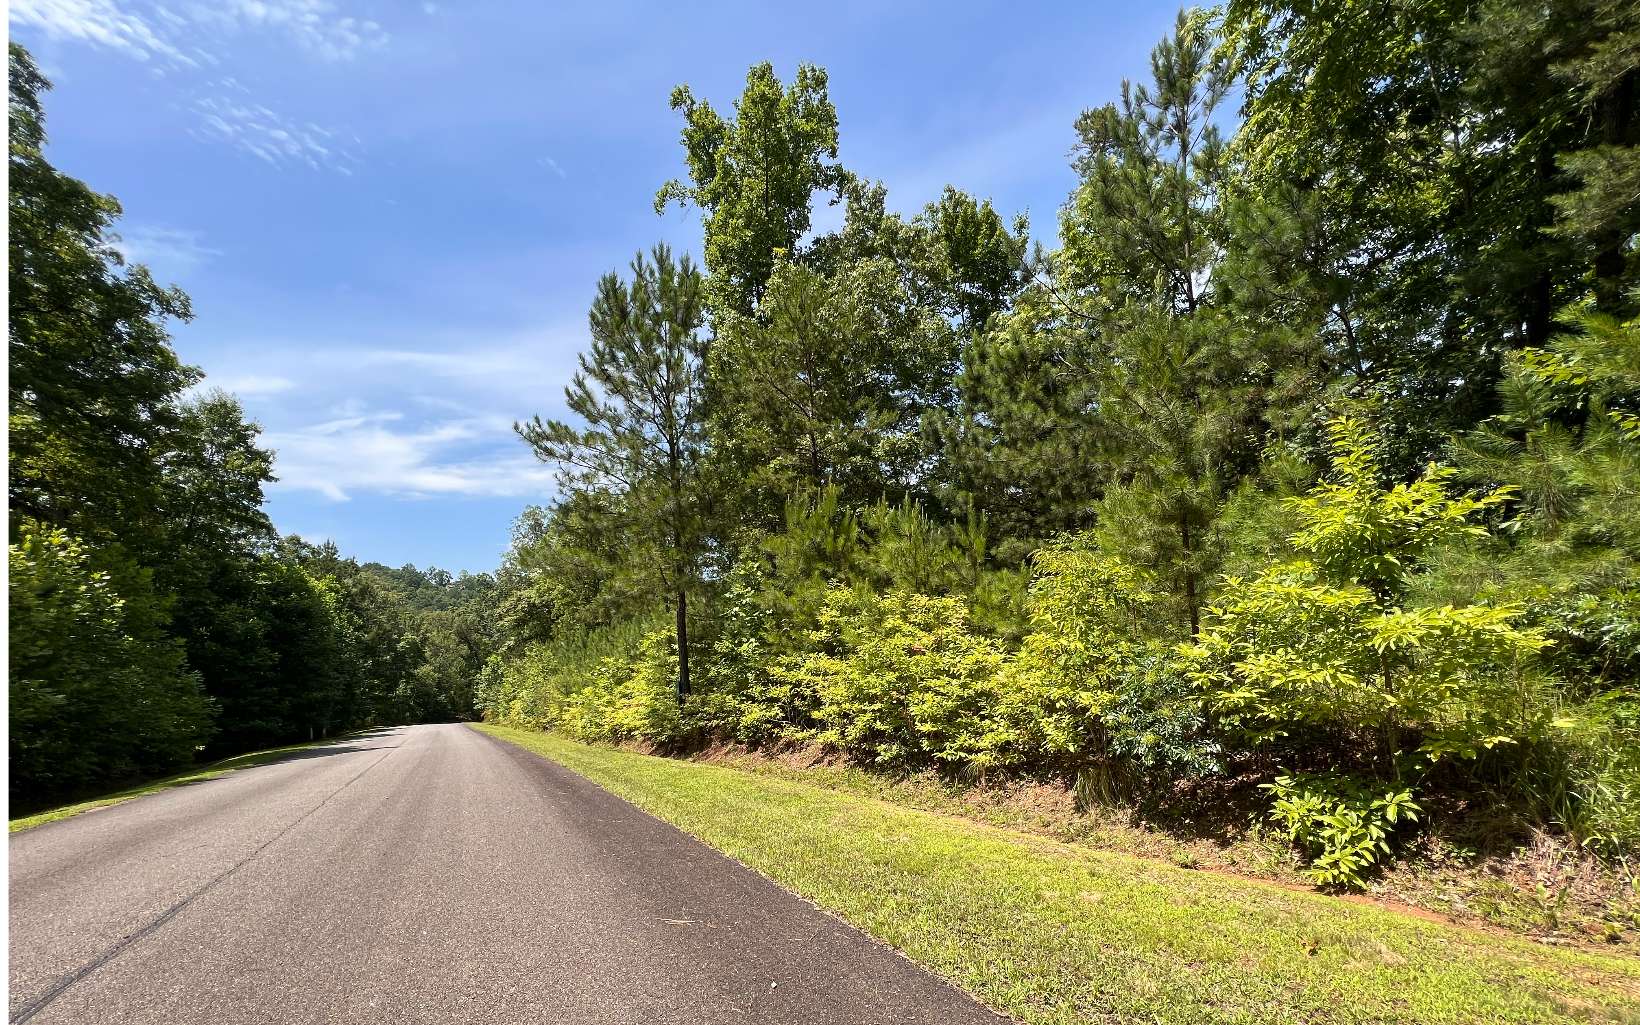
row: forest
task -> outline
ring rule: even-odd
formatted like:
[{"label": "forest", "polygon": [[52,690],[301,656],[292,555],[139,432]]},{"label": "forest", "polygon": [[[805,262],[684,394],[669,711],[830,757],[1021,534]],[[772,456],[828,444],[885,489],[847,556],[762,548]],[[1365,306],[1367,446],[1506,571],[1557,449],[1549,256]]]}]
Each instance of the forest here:
[{"label": "forest", "polygon": [[[1147,79],[1117,84],[1065,130],[1077,181],[1047,232],[954,187],[912,215],[897,213],[882,185],[839,160],[842,136],[824,68],[753,66],[738,98],[674,91],[685,172],[654,197],[699,212],[701,263],[659,245],[598,282],[566,422],[532,417],[516,429],[541,459],[559,467],[559,497],[520,519],[477,703],[486,720],[679,753],[722,741],[766,749],[809,744],[882,772],[936,771],[950,779],[1058,778],[1083,798],[1163,815],[1220,803],[1253,807],[1293,843],[1319,886],[1358,886],[1431,817],[1486,819],[1508,836],[1545,829],[1617,864],[1640,852],[1640,135],[1640,9],[1612,0],[1396,5],[1235,0],[1216,12],[1186,11],[1152,53]],[[842,208],[835,231],[814,228],[819,203]]]},{"label": "forest", "polygon": [[23,50],[10,51],[12,802],[39,804],[220,754],[325,736],[360,726],[469,717],[675,753],[726,742],[764,750],[809,744],[880,772],[935,771],[952,780],[1058,779],[1083,798],[1160,815],[1216,803],[1249,803],[1295,845],[1318,886],[1357,887],[1432,819],[1487,818],[1513,836],[1544,829],[1615,865],[1640,853],[1640,9],[1621,0],[1393,5],[1233,0],[1221,9],[1183,11],[1140,82],[1114,82],[1064,133],[1077,182],[1046,229],[953,187],[915,213],[900,213],[868,171],[847,166],[824,68],[752,66],[738,98],[673,91],[684,169],[653,201],[699,214],[699,259],[658,245],[597,281],[567,419],[520,418],[519,440],[559,470],[557,495],[520,515],[506,559],[492,576],[385,568],[276,533],[261,508],[274,463],[240,405],[175,357],[164,323],[190,316],[186,296],[121,261],[113,245],[118,205],[44,159],[43,79]]}]

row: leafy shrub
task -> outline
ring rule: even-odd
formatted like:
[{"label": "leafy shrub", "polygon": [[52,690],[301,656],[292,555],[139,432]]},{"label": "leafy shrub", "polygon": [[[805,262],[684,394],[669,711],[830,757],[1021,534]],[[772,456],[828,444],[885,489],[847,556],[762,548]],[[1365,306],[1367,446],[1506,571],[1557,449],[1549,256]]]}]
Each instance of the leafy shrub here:
[{"label": "leafy shrub", "polygon": [[[707,669],[707,691],[700,703],[701,725],[708,730],[729,735],[744,743],[757,744],[806,736],[813,726],[813,709],[817,700],[814,690],[770,673],[779,658],[801,646],[813,623],[800,629],[790,604],[784,600],[759,563],[744,559],[731,568],[718,609],[718,628]],[[824,603],[824,590],[814,606]]]},{"label": "leafy shrub", "polygon": [[[1486,532],[1469,520],[1506,499],[1504,489],[1476,498],[1449,495],[1451,471],[1432,466],[1413,483],[1383,484],[1378,446],[1361,423],[1346,418],[1331,425],[1333,472],[1309,494],[1288,500],[1299,521],[1290,543],[1304,557],[1270,568],[1251,580],[1228,580],[1199,637],[1181,649],[1188,673],[1222,723],[1241,732],[1256,745],[1307,734],[1309,758],[1322,753],[1347,762],[1369,763],[1398,779],[1442,759],[1471,760],[1502,745],[1535,745],[1553,733],[1560,701],[1537,656],[1550,643],[1541,630],[1523,625],[1520,606],[1480,604],[1406,608],[1401,601],[1420,558],[1443,539]],[[1376,794],[1340,776],[1285,776],[1274,785],[1276,813],[1298,842],[1318,853],[1312,870],[1319,882],[1353,883],[1387,846],[1386,835],[1402,814],[1409,793]],[[1318,736],[1333,746],[1316,748]]]},{"label": "leafy shrub", "polygon": [[1560,812],[1561,824],[1588,849],[1607,859],[1624,862],[1640,853],[1640,693],[1609,692],[1569,712],[1561,722],[1567,726],[1562,742],[1566,799]]},{"label": "leafy shrub", "polygon": [[1118,699],[1116,678],[1129,668],[1141,651],[1145,620],[1159,602],[1138,570],[1117,558],[1104,554],[1090,534],[1066,536],[1042,549],[1034,558],[1035,573],[1027,600],[1031,628],[1008,672],[1007,698],[1030,736],[1030,746],[1050,756],[1077,756],[1104,753],[1105,733],[1101,715]]},{"label": "leafy shrub", "polygon": [[1312,858],[1308,876],[1320,886],[1362,886],[1365,874],[1390,850],[1389,837],[1401,823],[1415,821],[1421,809],[1409,791],[1375,787],[1347,776],[1330,773],[1280,775],[1272,782],[1261,785],[1274,797],[1269,816],[1286,830],[1290,839],[1306,850]]},{"label": "leafy shrub", "polygon": [[966,605],[959,599],[895,592],[880,596],[838,587],[829,592],[814,633],[815,651],[785,656],[771,668],[771,676],[797,691],[813,694],[820,739],[868,762],[891,765],[931,760],[982,771],[1018,760],[1017,734],[1008,721],[1000,687],[1000,672],[1006,656],[998,641],[970,632]]},{"label": "leafy shrub", "polygon": [[668,743],[680,730],[674,686],[676,659],[671,631],[641,621],[528,645],[517,655],[491,658],[482,674],[476,700],[486,719],[531,729],[559,729],[585,740],[643,739]]},{"label": "leafy shrub", "polygon": [[644,634],[633,654],[603,657],[591,668],[583,685],[565,698],[556,713],[556,726],[575,738],[586,740],[640,740],[664,744],[677,740],[684,731],[675,689],[677,662],[673,634],[658,630]]},{"label": "leafy shrub", "polygon": [[1224,771],[1224,750],[1196,689],[1181,670],[1176,653],[1154,642],[1135,655],[1116,677],[1114,697],[1101,714],[1110,754],[1143,775],[1152,790],[1165,780],[1201,779]]},{"label": "leafy shrub", "polygon": [[1354,751],[1396,768],[1411,749],[1426,762],[1451,756],[1470,758],[1500,744],[1514,744],[1546,730],[1555,706],[1536,656],[1549,642],[1539,630],[1521,626],[1518,607],[1485,605],[1402,608],[1396,601],[1419,554],[1443,536],[1474,530],[1467,517],[1501,500],[1501,492],[1471,500],[1447,496],[1448,472],[1434,467],[1413,484],[1381,485],[1375,446],[1359,423],[1343,419],[1332,426],[1335,474],[1309,495],[1292,500],[1301,524],[1291,543],[1308,557],[1270,568],[1252,580],[1229,580],[1196,641],[1182,648],[1189,673],[1222,721],[1260,742],[1281,739],[1299,726],[1321,731],[1344,743],[1362,733],[1378,738],[1377,751]]}]

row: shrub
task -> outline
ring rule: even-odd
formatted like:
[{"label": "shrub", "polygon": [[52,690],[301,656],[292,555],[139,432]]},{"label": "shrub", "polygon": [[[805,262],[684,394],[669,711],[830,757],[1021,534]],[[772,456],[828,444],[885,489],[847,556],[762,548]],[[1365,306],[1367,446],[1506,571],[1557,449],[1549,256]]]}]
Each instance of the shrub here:
[{"label": "shrub", "polygon": [[1561,823],[1584,847],[1607,859],[1623,862],[1640,853],[1640,694],[1615,691],[1601,696],[1567,713],[1561,745],[1565,766],[1552,766],[1557,776],[1564,776],[1564,797],[1559,813]]},{"label": "shrub", "polygon": [[674,637],[669,631],[657,630],[644,635],[633,653],[602,657],[590,670],[583,685],[564,698],[556,714],[556,726],[573,737],[585,740],[642,740],[665,745],[678,740],[684,731],[675,689],[677,662]]},{"label": "shrub", "polygon": [[1289,837],[1312,856],[1308,877],[1321,886],[1362,886],[1365,875],[1390,849],[1389,836],[1403,822],[1416,821],[1421,810],[1408,790],[1378,788],[1347,776],[1330,773],[1280,775],[1272,782],[1261,785],[1274,797],[1268,816],[1285,828]]},{"label": "shrub", "polygon": [[[706,729],[727,734],[744,743],[755,744],[806,736],[812,729],[816,696],[812,688],[770,672],[781,656],[801,647],[813,624],[800,625],[790,603],[774,587],[756,561],[742,560],[731,569],[718,610],[718,627],[706,673],[708,698],[702,698],[699,714]],[[813,601],[816,608],[824,602],[823,584],[809,585],[821,589],[821,597]]]},{"label": "shrub", "polygon": [[491,658],[481,677],[476,700],[486,719],[532,729],[560,729],[582,739],[643,739],[661,743],[673,741],[681,729],[674,687],[676,659],[671,631],[638,621],[620,626],[571,635],[528,645],[517,655]]},{"label": "shrub", "polygon": [[998,641],[970,632],[966,605],[959,599],[895,592],[880,596],[838,587],[829,591],[814,634],[815,651],[781,657],[769,675],[798,692],[813,694],[820,739],[856,757],[879,764],[897,765],[930,760],[982,771],[1018,760],[1017,733],[1008,721],[998,678],[1006,657]]},{"label": "shrub", "polygon": [[1291,540],[1308,557],[1271,568],[1252,580],[1229,580],[1196,641],[1183,647],[1187,670],[1222,720],[1257,741],[1275,740],[1304,725],[1341,739],[1364,733],[1379,739],[1378,751],[1354,752],[1377,760],[1383,769],[1399,769],[1409,746],[1427,761],[1450,756],[1470,758],[1487,749],[1540,733],[1554,716],[1537,655],[1549,642],[1540,631],[1520,625],[1518,607],[1485,605],[1403,608],[1396,601],[1418,555],[1441,537],[1473,530],[1466,518],[1500,500],[1501,492],[1474,500],[1447,496],[1448,472],[1433,467],[1414,484],[1381,485],[1374,446],[1358,423],[1343,419],[1332,426],[1335,474],[1309,495],[1292,500],[1302,524]]},{"label": "shrub", "polygon": [[[1550,643],[1541,630],[1521,625],[1521,608],[1509,605],[1404,607],[1400,601],[1420,556],[1442,539],[1483,531],[1468,520],[1505,499],[1505,490],[1471,499],[1448,494],[1451,472],[1432,466],[1416,482],[1385,486],[1377,446],[1360,423],[1346,419],[1332,424],[1333,473],[1307,495],[1289,500],[1300,524],[1290,541],[1304,557],[1273,567],[1250,580],[1227,580],[1222,601],[1209,610],[1199,638],[1181,649],[1189,675],[1221,722],[1258,744],[1286,740],[1301,732],[1330,741],[1332,747],[1306,752],[1367,765],[1397,781],[1442,759],[1470,760],[1501,745],[1530,745],[1550,735],[1559,705],[1537,655]],[[1360,791],[1315,775],[1277,786],[1282,818],[1300,841],[1320,851],[1315,870],[1322,881],[1353,882],[1381,849],[1385,827],[1374,809],[1398,809],[1400,804],[1373,805]]]},{"label": "shrub", "polygon": [[1103,553],[1092,536],[1081,534],[1063,538],[1039,551],[1034,558],[1035,575],[1027,599],[1031,629],[1008,672],[1007,699],[1029,737],[1029,746],[1050,756],[1069,757],[1104,754],[1106,736],[1101,716],[1118,697],[1116,680],[1139,656],[1147,617],[1157,608],[1158,600],[1138,570],[1119,559]]},{"label": "shrub", "polygon": [[1166,780],[1201,779],[1224,771],[1224,750],[1194,686],[1182,671],[1176,653],[1154,642],[1135,655],[1116,678],[1114,697],[1101,713],[1110,754],[1141,773],[1153,788]]}]

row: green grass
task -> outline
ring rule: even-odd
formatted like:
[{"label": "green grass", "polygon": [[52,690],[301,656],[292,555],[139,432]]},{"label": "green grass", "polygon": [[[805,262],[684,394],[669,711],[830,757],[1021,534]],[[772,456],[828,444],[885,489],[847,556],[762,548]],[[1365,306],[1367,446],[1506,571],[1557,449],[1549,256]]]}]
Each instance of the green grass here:
[{"label": "green grass", "polygon": [[1390,910],[1070,844],[765,775],[577,743],[546,734],[481,724],[478,729],[553,759],[894,946],[997,1009],[1028,1023],[1141,1022],[1351,1023],[1640,1022],[1640,960],[1613,953],[1555,948],[1398,914]]},{"label": "green grass", "polygon": [[167,789],[218,778],[238,770],[274,762],[296,751],[343,739],[337,737],[324,740],[241,754],[206,766],[99,797],[46,810],[9,820],[9,832],[14,833],[95,810],[115,805]]}]

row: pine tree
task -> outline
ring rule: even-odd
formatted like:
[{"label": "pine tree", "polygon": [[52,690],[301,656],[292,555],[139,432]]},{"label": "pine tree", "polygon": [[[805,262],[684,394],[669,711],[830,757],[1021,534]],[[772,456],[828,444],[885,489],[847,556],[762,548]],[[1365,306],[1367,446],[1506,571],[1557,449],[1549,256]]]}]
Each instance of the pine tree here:
[{"label": "pine tree", "polygon": [[1121,102],[1084,113],[1078,122],[1080,185],[1062,213],[1063,250],[1053,261],[1052,291],[1068,312],[1081,317],[1086,337],[1076,357],[1091,386],[1100,458],[1088,485],[1107,487],[1099,505],[1100,535],[1109,548],[1151,569],[1176,597],[1182,621],[1195,633],[1206,588],[1220,556],[1216,519],[1225,494],[1258,429],[1251,385],[1260,379],[1258,361],[1218,302],[1212,269],[1225,243],[1224,148],[1213,116],[1231,86],[1227,68],[1216,55],[1214,33],[1204,14],[1181,13],[1174,35],[1152,53],[1153,87],[1124,83]]},{"label": "pine tree", "polygon": [[657,580],[674,605],[678,659],[677,695],[680,701],[690,692],[688,648],[688,595],[697,580],[702,552],[700,466],[704,442],[704,395],[707,342],[700,330],[704,320],[704,281],[687,256],[675,262],[668,247],[657,244],[649,261],[640,253],[633,261],[630,284],[613,273],[603,276],[590,315],[591,346],[566,393],[569,408],[585,422],[584,429],[536,417],[515,427],[541,460],[559,465],[562,485],[570,492],[618,494],[636,538],[657,554]]}]

